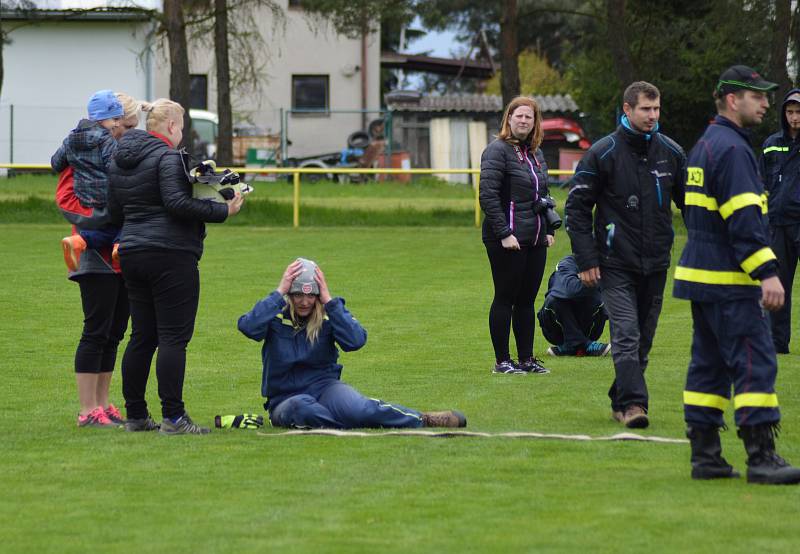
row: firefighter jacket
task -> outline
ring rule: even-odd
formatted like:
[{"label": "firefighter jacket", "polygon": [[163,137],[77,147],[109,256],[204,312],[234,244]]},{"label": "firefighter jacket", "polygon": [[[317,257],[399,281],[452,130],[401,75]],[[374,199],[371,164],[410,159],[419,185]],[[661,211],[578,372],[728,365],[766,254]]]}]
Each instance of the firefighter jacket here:
[{"label": "firefighter jacket", "polygon": [[765,187],[768,197],[768,211],[769,223],[774,226],[800,224],[800,136],[794,139],[791,137],[785,111],[789,96],[800,93],[800,89],[796,88],[788,92],[781,107],[781,118],[782,130],[768,137],[764,143],[761,159],[761,175],[764,180]]},{"label": "firefighter jacket", "polygon": [[624,116],[622,122],[615,132],[596,142],[582,158],[570,183],[571,189],[565,206],[566,226],[579,270],[584,271],[593,267],[610,267],[645,274],[666,270],[670,264],[670,253],[674,236],[672,221],[671,202],[682,208],[685,177],[685,154],[678,144],[656,130],[648,134],[633,130]]},{"label": "firefighter jacket", "polygon": [[777,258],[769,246],[766,197],[758,172],[757,162],[749,141],[748,132],[719,114],[708,127],[689,155],[684,218],[689,236],[675,272],[674,293],[676,297],[701,302],[719,302],[737,298],[761,298],[760,280],[777,274]]}]

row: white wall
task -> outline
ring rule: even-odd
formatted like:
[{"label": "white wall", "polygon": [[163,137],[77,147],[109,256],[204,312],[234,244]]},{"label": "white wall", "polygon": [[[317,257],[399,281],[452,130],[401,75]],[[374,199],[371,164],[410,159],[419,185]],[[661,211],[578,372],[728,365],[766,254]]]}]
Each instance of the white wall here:
[{"label": "white wall", "polygon": [[[257,98],[246,97],[232,90],[234,110],[240,114],[248,114],[255,124],[277,134],[281,129],[280,108],[291,108],[291,92],[292,74],[329,75],[330,109],[361,109],[361,75],[360,70],[349,76],[344,74],[347,68],[361,65],[361,40],[347,38],[337,34],[325,25],[315,33],[310,27],[302,10],[288,9],[288,0],[279,0],[286,15],[286,27],[273,30],[271,15],[266,11],[257,18],[269,49],[265,56],[267,74]],[[347,135],[362,128],[360,114],[344,115],[294,116],[289,119],[288,137],[293,143],[289,150],[291,156],[302,156],[337,151],[345,147]],[[191,45],[190,73],[208,74],[208,110],[216,112],[215,71],[213,63],[213,41],[203,45]],[[378,33],[368,37],[367,60],[367,108],[377,110],[380,105],[380,42]],[[164,53],[158,56],[159,66],[157,73],[156,96],[167,96],[169,89],[169,69]],[[377,117],[377,112],[367,116],[367,122]],[[235,26],[233,19],[229,25]]]},{"label": "white wall", "polygon": [[137,98],[146,98],[148,81],[137,56],[143,49],[145,24],[138,22],[71,22],[67,23],[48,23],[20,28],[9,35],[13,42],[4,49],[5,72],[0,105],[0,162],[10,162],[10,105],[14,105],[14,163],[49,163],[50,157],[67,134],[86,113],[87,101],[96,90],[107,89],[125,92]]}]

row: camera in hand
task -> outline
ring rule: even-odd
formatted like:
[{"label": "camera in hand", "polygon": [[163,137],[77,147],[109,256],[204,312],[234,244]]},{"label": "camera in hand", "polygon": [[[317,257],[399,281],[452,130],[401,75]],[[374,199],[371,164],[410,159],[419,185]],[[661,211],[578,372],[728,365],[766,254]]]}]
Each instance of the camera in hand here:
[{"label": "camera in hand", "polygon": [[542,197],[537,200],[534,205],[534,212],[541,215],[544,215],[548,228],[555,230],[561,227],[562,221],[555,209],[555,202],[551,196],[545,196],[547,197]]},{"label": "camera in hand", "polygon": [[216,168],[216,163],[212,160],[207,160],[192,168],[188,173],[190,181],[193,185],[193,198],[209,200],[223,203],[234,198],[237,191],[244,195],[252,191],[252,187],[241,181],[239,174],[228,169],[218,172]]}]

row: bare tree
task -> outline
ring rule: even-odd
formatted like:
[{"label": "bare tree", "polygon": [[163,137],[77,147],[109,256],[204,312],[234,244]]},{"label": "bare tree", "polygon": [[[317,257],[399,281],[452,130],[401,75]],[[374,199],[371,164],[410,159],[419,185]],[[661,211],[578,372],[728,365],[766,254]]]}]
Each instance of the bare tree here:
[{"label": "bare tree", "polygon": [[221,165],[232,165],[233,161],[232,134],[232,110],[230,86],[230,70],[228,52],[228,8],[226,0],[215,0],[214,21],[214,34],[216,69],[217,85],[217,111],[219,119],[218,137],[216,155],[217,162]]},{"label": "bare tree", "polygon": [[500,21],[500,46],[501,68],[501,90],[503,105],[507,105],[512,99],[520,94],[520,83],[518,59],[519,51],[517,33],[517,19],[518,11],[517,0],[504,0],[502,15]]},{"label": "bare tree", "polygon": [[[774,5],[775,12],[769,64],[769,77],[779,84],[777,96],[779,102],[793,85],[787,71],[787,55],[790,37],[790,32],[792,25],[791,0],[775,0]],[[779,113],[779,122],[783,115]]]},{"label": "bare tree", "polygon": [[614,64],[614,68],[621,85],[624,87],[634,81],[637,74],[632,58],[626,32],[625,18],[626,6],[626,0],[607,0],[606,4],[607,12],[607,37]]},{"label": "bare tree", "polygon": [[170,98],[187,109],[184,118],[183,145],[192,153],[194,143],[192,134],[191,119],[189,115],[190,95],[190,79],[187,42],[186,35],[186,26],[183,7],[181,0],[164,0],[164,18],[163,22],[169,43],[170,71],[170,85],[169,90]]}]

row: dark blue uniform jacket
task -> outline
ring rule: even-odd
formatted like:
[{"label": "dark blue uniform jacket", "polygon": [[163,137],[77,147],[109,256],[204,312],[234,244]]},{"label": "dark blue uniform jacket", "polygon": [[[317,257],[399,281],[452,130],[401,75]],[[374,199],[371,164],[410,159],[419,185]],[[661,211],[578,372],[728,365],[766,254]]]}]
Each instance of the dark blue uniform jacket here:
[{"label": "dark blue uniform jacket", "polygon": [[326,316],[316,342],[312,344],[308,339],[304,328],[295,328],[288,314],[286,302],[280,292],[274,291],[267,297],[257,302],[253,308],[238,319],[238,328],[247,337],[256,341],[265,341],[262,350],[262,396],[266,397],[268,410],[292,395],[306,393],[313,394],[332,382],[340,379],[342,367],[338,362],[337,344],[345,351],[359,350],[367,341],[367,332],[345,307],[344,298],[333,298],[325,306]]},{"label": "dark blue uniform jacket", "polygon": [[777,226],[800,224],[800,140],[791,138],[785,114],[788,97],[793,94],[800,93],[800,88],[794,88],[787,93],[781,108],[781,118],[782,130],[768,137],[764,143],[761,159],[761,174],[764,180],[765,188],[768,195],[768,215],[770,224]]},{"label": "dark blue uniform jacket", "polygon": [[749,133],[719,114],[708,127],[689,155],[684,217],[688,233],[688,239],[675,271],[674,292],[675,297],[702,302],[719,302],[736,298],[761,298],[760,280],[777,274],[777,264],[775,255],[769,246],[766,197],[758,171],[757,162],[749,141]]}]

